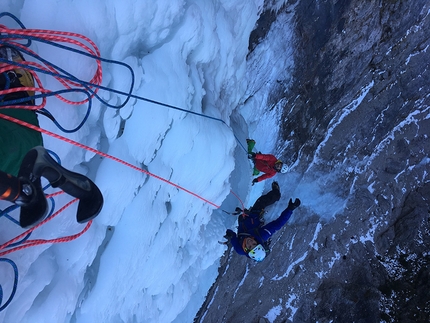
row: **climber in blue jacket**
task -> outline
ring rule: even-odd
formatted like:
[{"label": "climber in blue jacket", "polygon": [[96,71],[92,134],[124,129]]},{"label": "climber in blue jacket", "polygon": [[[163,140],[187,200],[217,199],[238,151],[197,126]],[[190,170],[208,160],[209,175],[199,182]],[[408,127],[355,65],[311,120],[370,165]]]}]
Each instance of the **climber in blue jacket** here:
[{"label": "climber in blue jacket", "polygon": [[264,224],[263,216],[265,212],[265,208],[279,200],[281,196],[279,186],[277,182],[273,182],[271,191],[266,194],[261,196],[255,203],[250,210],[246,210],[236,209],[237,213],[241,213],[238,219],[238,230],[237,234],[228,228],[224,237],[230,242],[237,253],[248,257],[257,261],[262,261],[270,251],[269,246],[269,240],[273,234],[284,226],[291,216],[294,209],[301,205],[300,199],[295,199],[294,203],[290,198],[288,206],[277,219],[267,224]]}]

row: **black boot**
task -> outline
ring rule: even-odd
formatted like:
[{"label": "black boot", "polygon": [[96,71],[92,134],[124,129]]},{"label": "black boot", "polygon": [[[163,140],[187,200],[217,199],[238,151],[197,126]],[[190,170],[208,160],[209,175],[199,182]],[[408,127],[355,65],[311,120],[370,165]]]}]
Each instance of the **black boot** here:
[{"label": "black boot", "polygon": [[32,181],[28,178],[24,177],[20,177],[19,180],[21,184],[21,189],[18,198],[13,202],[21,206],[20,210],[20,214],[19,223],[22,228],[29,228],[34,226],[44,220],[48,213],[48,206],[46,198],[42,188],[40,178],[37,178]]},{"label": "black boot", "polygon": [[0,199],[9,201],[21,207],[20,224],[21,227],[26,228],[36,225],[44,219],[48,213],[48,205],[43,191],[41,185],[40,178],[34,178],[30,180],[29,176],[24,175],[19,178],[6,173],[0,170]]},{"label": "black boot", "polygon": [[82,223],[89,221],[98,215],[103,205],[103,197],[97,186],[87,177],[78,173],[72,172],[59,165],[48,153],[43,147],[39,146],[30,150],[24,158],[20,171],[31,179],[36,178],[45,177],[53,187],[58,187],[70,195],[79,199],[77,214],[77,222]]}]

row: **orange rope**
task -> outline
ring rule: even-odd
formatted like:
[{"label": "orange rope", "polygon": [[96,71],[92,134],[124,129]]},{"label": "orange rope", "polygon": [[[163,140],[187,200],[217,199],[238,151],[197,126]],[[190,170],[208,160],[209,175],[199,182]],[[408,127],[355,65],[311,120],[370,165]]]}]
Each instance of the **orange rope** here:
[{"label": "orange rope", "polygon": [[[50,243],[61,243],[71,241],[79,237],[87,231],[90,227],[92,223],[91,219],[87,224],[82,231],[76,234],[60,238],[52,239],[40,239],[28,240],[24,242],[18,246],[2,252],[0,252],[0,257],[1,257],[10,253],[30,247]],[[19,235],[5,243],[0,246],[0,250],[4,249],[13,243],[23,238],[30,233],[55,217],[62,212],[68,207],[79,200],[75,199],[65,205],[51,216],[47,218],[34,227],[29,229],[23,233]]]},{"label": "orange rope", "polygon": [[56,138],[92,152],[96,154],[113,160],[124,165],[140,172],[153,177],[171,185],[192,195],[215,207],[215,208],[219,208],[219,206],[212,202],[189,190],[181,186],[159,176],[151,173],[138,167],[131,164],[111,155],[101,152],[95,149],[72,140],[44,129],[23,121],[4,114],[0,113],[0,118],[7,120],[40,132],[50,136]]},{"label": "orange rope", "polygon": [[248,215],[246,215],[244,210],[245,210],[244,204],[238,195],[232,190],[229,191],[238,199],[242,206],[242,217],[246,217]]}]

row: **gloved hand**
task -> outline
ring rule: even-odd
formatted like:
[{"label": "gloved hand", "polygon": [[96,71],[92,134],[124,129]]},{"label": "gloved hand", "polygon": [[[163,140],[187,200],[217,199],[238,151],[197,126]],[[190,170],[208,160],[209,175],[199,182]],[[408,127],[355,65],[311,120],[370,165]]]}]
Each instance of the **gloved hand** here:
[{"label": "gloved hand", "polygon": [[227,240],[228,244],[231,240],[231,239],[235,237],[236,235],[232,230],[228,229],[226,231],[226,235],[225,233],[224,238],[226,238],[228,241]]},{"label": "gloved hand", "polygon": [[252,152],[250,153],[248,153],[248,159],[252,159],[256,157],[255,156],[256,154]]},{"label": "gloved hand", "polygon": [[256,183],[258,183],[258,179],[256,177],[254,180],[253,178],[252,185],[254,185]]},{"label": "gloved hand", "polygon": [[293,204],[291,197],[290,199],[289,202],[287,209],[288,209],[292,211],[298,207],[301,203],[300,199],[296,198]]}]

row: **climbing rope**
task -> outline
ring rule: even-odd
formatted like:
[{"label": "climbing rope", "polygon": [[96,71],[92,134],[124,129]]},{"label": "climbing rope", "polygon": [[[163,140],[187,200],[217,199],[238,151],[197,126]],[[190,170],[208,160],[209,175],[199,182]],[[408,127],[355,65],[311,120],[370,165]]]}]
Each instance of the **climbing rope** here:
[{"label": "climbing rope", "polygon": [[240,203],[242,207],[242,214],[241,212],[242,217],[245,217],[246,216],[244,203],[242,201],[238,195],[232,190],[229,191],[237,198]]},{"label": "climbing rope", "polygon": [[[29,247],[34,246],[50,243],[50,244],[68,242],[76,239],[86,232],[90,227],[92,223],[91,219],[86,225],[79,233],[72,235],[64,237],[53,239],[42,239],[26,240],[18,246],[9,249],[4,251],[0,252],[0,257],[16,251],[24,249]],[[35,226],[31,228],[0,246],[0,250],[10,247],[13,243],[19,240],[25,236],[54,218],[63,211],[74,203],[79,200],[76,198],[66,204],[52,215],[51,217],[47,218]]]},{"label": "climbing rope", "polygon": [[[106,59],[101,57],[96,45],[88,38],[79,34],[64,32],[41,30],[28,30],[16,17],[9,13],[1,13],[0,18],[3,16],[8,16],[15,20],[22,28],[18,30],[5,27],[0,25],[0,45],[8,46],[20,51],[44,63],[48,68],[27,61],[21,62],[15,62],[7,60],[0,60],[0,62],[8,63],[16,67],[25,68],[33,72],[38,72],[53,76],[60,81],[66,86],[67,90],[53,91],[42,90],[41,94],[29,97],[28,100],[43,98],[50,96],[56,96],[64,93],[68,90],[72,91],[88,91],[87,96],[94,97],[108,107],[119,109],[125,106],[131,98],[147,102],[156,105],[184,112],[213,120],[224,124],[231,130],[225,121],[220,118],[210,116],[194,111],[147,98],[132,93],[135,81],[135,76],[132,68],[128,64],[114,60]],[[93,78],[89,82],[81,80],[57,66],[47,61],[32,51],[25,48],[30,45],[32,41],[36,41],[44,43],[86,56],[96,60],[98,68]],[[101,85],[101,67],[100,62],[119,65],[125,68],[129,71],[131,78],[130,86],[127,92],[107,87]],[[125,99],[120,105],[113,105],[101,98],[97,93],[98,89],[114,93],[125,97]],[[71,37],[82,38],[91,45],[93,49],[87,47],[83,44],[70,39]],[[60,44],[58,42],[72,43],[83,48],[87,51],[82,51],[71,47]],[[233,132],[234,137],[245,152],[248,151]],[[15,39],[23,40],[27,40],[27,44],[23,45],[14,41]],[[79,89],[75,88],[71,88],[68,84],[73,84],[80,87]],[[87,98],[88,99],[74,104],[81,104],[81,102],[92,102]],[[36,89],[25,89],[21,88],[20,91],[27,90],[38,90]]]},{"label": "climbing rope", "polygon": [[101,156],[108,158],[126,166],[133,169],[158,179],[173,186],[190,194],[219,209],[219,206],[212,202],[189,190],[181,186],[159,176],[131,164],[111,155],[101,152],[95,149],[72,140],[36,126],[18,119],[0,113],[0,118],[17,123],[18,124],[40,132],[53,137],[69,143],[92,152]]},{"label": "climbing rope", "polygon": [[[28,240],[29,237],[33,231],[52,219],[62,212],[68,207],[79,200],[75,199],[68,203],[52,215],[48,215],[48,217],[37,225],[31,228],[0,246],[0,250],[8,249],[4,251],[0,251],[0,257],[2,257],[13,252],[34,246],[45,244],[50,244],[68,242],[76,239],[83,235],[90,227],[93,221],[89,221],[82,231],[76,234],[54,239],[38,239]],[[7,301],[2,306],[3,298],[3,289],[0,284],[0,312],[7,307],[14,297],[17,288],[18,278],[18,269],[15,263],[11,260],[7,258],[0,258],[0,262],[5,262],[10,264],[14,271],[14,282],[12,291]],[[0,214],[0,216],[6,216],[5,211]],[[62,191],[54,194],[55,195],[63,193]],[[12,217],[7,215],[9,219]],[[17,221],[13,219],[15,224]],[[53,196],[48,195],[48,198]]]},{"label": "climbing rope", "polygon": [[[24,249],[29,247],[36,246],[44,244],[49,244],[69,242],[78,238],[86,232],[90,227],[92,223],[92,220],[88,222],[82,231],[76,234],[54,239],[37,239],[29,240],[28,238],[33,231],[47,222],[62,212],[68,207],[79,200],[75,199],[68,203],[51,216],[47,218],[34,227],[26,231],[5,243],[0,246],[0,250],[7,248],[7,250],[0,252],[0,257],[2,257],[13,252]],[[7,258],[0,258],[0,262],[4,262],[9,263],[12,267],[14,271],[14,282],[12,291],[7,301],[2,305],[3,299],[3,289],[0,284],[0,312],[7,307],[12,300],[15,294],[17,288],[18,278],[18,269],[15,263],[11,260]]]},{"label": "climbing rope", "polygon": [[0,312],[6,308],[9,305],[13,298],[15,294],[17,289],[18,279],[18,269],[16,265],[12,260],[5,258],[0,258],[0,262],[5,262],[11,265],[13,270],[14,270],[14,281],[12,290],[10,295],[7,301],[2,305],[1,305],[3,301],[3,289],[0,284]]}]

